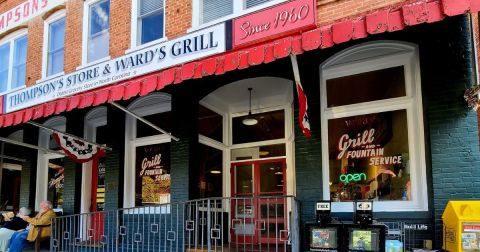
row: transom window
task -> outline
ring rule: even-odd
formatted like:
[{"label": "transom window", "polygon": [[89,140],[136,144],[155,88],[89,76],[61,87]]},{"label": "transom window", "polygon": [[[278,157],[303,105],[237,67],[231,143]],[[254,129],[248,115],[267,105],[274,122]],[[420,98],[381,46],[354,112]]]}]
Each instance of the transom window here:
[{"label": "transom window", "polygon": [[25,85],[26,68],[27,50],[27,37],[26,33],[18,33],[14,35],[9,37],[6,41],[0,42],[0,93],[21,87]]},{"label": "transom window", "polygon": [[264,8],[286,1],[287,0],[218,0],[194,0],[194,7],[193,5],[194,15],[193,26],[198,26],[203,25],[208,23],[219,22],[229,19],[235,16],[239,16],[254,11]]},{"label": "transom window", "polygon": [[343,52],[326,62],[321,69],[322,119],[324,198],[332,200],[335,211],[353,211],[352,201],[363,200],[374,200],[376,211],[424,211],[428,210],[427,199],[426,181],[421,90],[418,75],[418,59],[416,48],[408,45],[388,43],[373,43]]},{"label": "transom window", "polygon": [[87,3],[86,13],[84,13],[84,17],[88,17],[84,26],[84,34],[86,34],[86,38],[84,38],[84,47],[86,51],[84,53],[84,63],[89,63],[100,60],[109,56],[109,30],[110,0],[102,0],[100,1],[93,2],[91,3]]}]

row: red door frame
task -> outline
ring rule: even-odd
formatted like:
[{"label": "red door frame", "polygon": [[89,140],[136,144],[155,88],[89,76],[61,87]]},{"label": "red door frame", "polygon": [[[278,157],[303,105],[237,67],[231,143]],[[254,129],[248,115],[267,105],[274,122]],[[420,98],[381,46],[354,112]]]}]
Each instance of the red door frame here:
[{"label": "red door frame", "polygon": [[[262,203],[272,204],[282,204],[284,209],[283,210],[284,218],[279,222],[277,217],[277,223],[287,224],[286,218],[287,208],[286,199],[259,199],[258,196],[275,196],[286,195],[286,190],[287,186],[286,181],[286,158],[276,158],[274,159],[247,161],[243,161],[231,163],[231,191],[232,197],[237,197],[246,198],[254,196],[256,198],[252,200],[247,199],[245,200],[232,200],[231,208],[232,214],[232,221],[238,221],[238,219],[245,221],[245,224],[254,224],[255,232],[254,236],[244,235],[236,235],[232,224],[231,233],[232,241],[240,243],[278,243],[280,236],[271,238],[272,237],[264,237],[260,234],[263,229],[268,228],[269,218],[265,219],[261,218],[261,207]],[[267,163],[279,163],[280,161],[283,165],[282,169],[283,175],[283,190],[280,195],[278,192],[268,193],[262,193],[260,190],[260,184],[261,174],[260,165]],[[253,169],[252,176],[253,181],[251,194],[236,194],[236,174],[235,167],[241,165],[251,165]],[[247,207],[251,203],[253,206],[253,218],[237,217],[236,209],[238,205],[242,204]],[[287,237],[281,237],[284,239]]]}]

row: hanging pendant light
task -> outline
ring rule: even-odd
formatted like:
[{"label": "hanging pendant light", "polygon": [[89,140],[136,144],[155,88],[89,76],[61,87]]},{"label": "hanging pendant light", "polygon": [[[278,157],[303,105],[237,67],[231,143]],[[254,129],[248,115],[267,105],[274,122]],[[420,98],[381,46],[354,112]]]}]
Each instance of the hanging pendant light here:
[{"label": "hanging pendant light", "polygon": [[256,125],[258,122],[258,120],[253,117],[251,111],[251,98],[252,88],[248,88],[249,94],[249,111],[248,116],[244,118],[242,122],[244,125],[251,126]]}]

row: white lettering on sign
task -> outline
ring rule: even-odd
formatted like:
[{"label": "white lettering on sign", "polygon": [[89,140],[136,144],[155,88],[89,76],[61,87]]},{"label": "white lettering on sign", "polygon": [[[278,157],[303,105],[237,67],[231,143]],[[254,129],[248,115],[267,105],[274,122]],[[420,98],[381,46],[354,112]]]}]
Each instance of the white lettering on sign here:
[{"label": "white lettering on sign", "polygon": [[373,143],[374,139],[375,129],[371,128],[373,129],[363,131],[363,134],[358,133],[356,138],[352,139],[350,139],[349,135],[345,134],[341,136],[339,141],[338,148],[340,152],[337,157],[338,160],[342,159],[345,154],[346,151],[350,148],[354,148],[364,146]]},{"label": "white lettering on sign", "polygon": [[139,175],[142,176],[160,175],[163,174],[163,170],[161,164],[161,154],[156,154],[158,155],[153,156],[152,159],[144,158],[142,161],[141,170]]},{"label": "white lettering on sign", "polygon": [[[356,138],[352,138],[347,134],[343,134],[340,138],[338,143],[338,147],[339,153],[337,156],[337,161],[345,157],[348,159],[370,158],[369,163],[370,166],[391,165],[396,165],[402,163],[402,155],[392,156],[384,156],[384,148],[378,148],[377,149],[378,145],[374,144],[375,138],[375,129],[371,128],[373,129],[366,130],[362,133],[357,133]],[[362,148],[364,149],[351,150],[349,148]]]},{"label": "white lettering on sign", "polygon": [[10,93],[5,96],[5,113],[9,113],[15,111],[53,100],[100,87],[116,82],[163,69],[197,59],[226,51],[225,34],[225,24],[220,24],[173,40],[162,43],[153,45],[146,48],[109,61],[103,62],[80,70],[33,86]]},{"label": "white lettering on sign", "polygon": [[64,0],[29,0],[1,14],[0,15],[0,34],[1,34],[32,19],[37,16],[44,13],[61,4],[65,2]]}]

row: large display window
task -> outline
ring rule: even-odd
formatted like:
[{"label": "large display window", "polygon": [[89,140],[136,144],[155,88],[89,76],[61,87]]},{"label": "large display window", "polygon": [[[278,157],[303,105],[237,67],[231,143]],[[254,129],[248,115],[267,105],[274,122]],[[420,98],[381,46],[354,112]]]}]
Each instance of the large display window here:
[{"label": "large display window", "polygon": [[[170,135],[161,133],[142,122],[127,114],[126,119],[125,144],[125,162],[124,207],[146,206],[170,203],[170,188],[171,184],[170,175]],[[154,93],[147,96],[143,97],[137,99],[128,106],[129,110],[142,117],[161,128],[167,131],[171,131],[171,99],[170,95],[163,93]]]},{"label": "large display window", "polygon": [[327,61],[321,68],[323,171],[324,198],[333,200],[333,211],[353,211],[352,201],[373,200],[375,205],[375,211],[428,211],[426,181],[422,106],[417,50],[414,46],[403,44],[378,42],[356,47],[345,51]]}]

